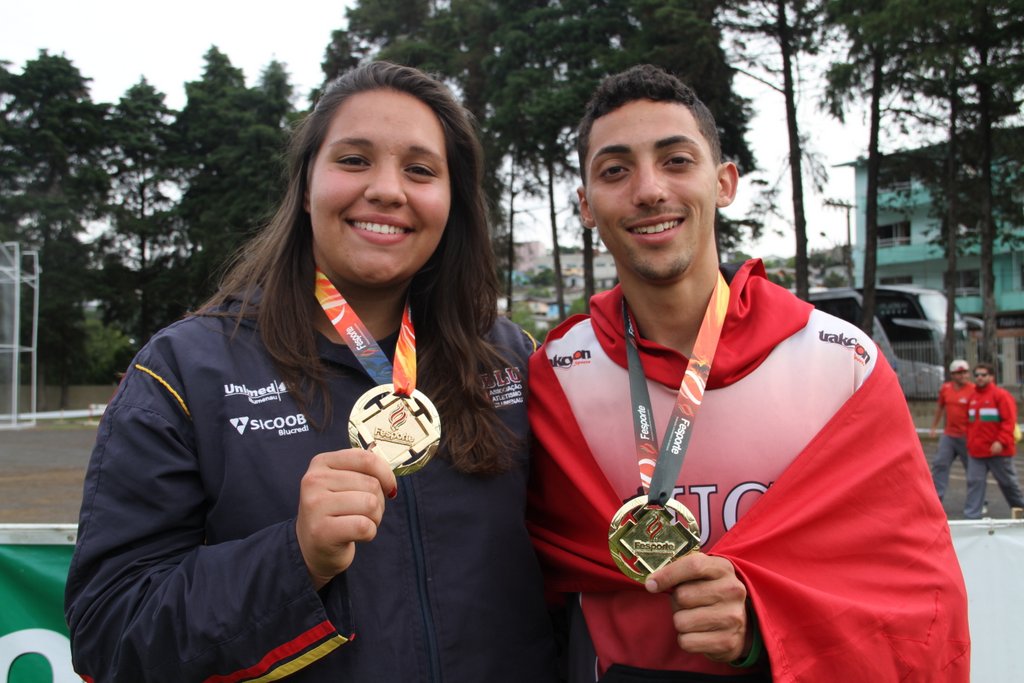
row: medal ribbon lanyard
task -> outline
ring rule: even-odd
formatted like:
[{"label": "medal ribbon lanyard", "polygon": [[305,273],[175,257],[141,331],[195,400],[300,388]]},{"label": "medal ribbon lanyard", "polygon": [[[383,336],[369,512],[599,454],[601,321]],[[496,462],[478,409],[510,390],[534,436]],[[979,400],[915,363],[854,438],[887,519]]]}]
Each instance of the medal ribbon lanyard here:
[{"label": "medal ribbon lanyard", "polygon": [[706,309],[669,421],[670,422],[659,450],[649,392],[637,344],[635,327],[626,302],[623,298],[623,314],[627,345],[627,366],[633,414],[634,429],[641,484],[651,503],[664,507],[675,487],[689,443],[726,316],[729,298],[729,288],[720,272]]},{"label": "medal ribbon lanyard", "polygon": [[316,297],[328,318],[342,339],[371,378],[379,385],[394,384],[394,393],[404,397],[411,396],[416,387],[416,368],[415,335],[411,317],[411,310],[408,304],[404,308],[399,335],[395,352],[393,368],[382,350],[351,306],[321,270],[316,268]]}]

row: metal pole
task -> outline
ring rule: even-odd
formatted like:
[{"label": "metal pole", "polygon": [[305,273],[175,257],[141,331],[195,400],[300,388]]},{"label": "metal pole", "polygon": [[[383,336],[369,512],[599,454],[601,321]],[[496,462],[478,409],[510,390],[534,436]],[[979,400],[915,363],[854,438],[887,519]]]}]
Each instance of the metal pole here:
[{"label": "metal pole", "polygon": [[12,352],[12,427],[18,427],[19,409],[20,370],[20,301],[21,267],[20,244],[12,242],[4,245],[11,249],[12,281],[14,286],[13,307]]},{"label": "metal pole", "polygon": [[31,361],[30,400],[32,416],[31,426],[35,426],[36,422],[35,416],[38,411],[37,398],[38,333],[40,289],[40,275],[39,258],[38,251],[26,251],[26,256],[31,259],[32,265],[33,308],[32,331],[32,344],[30,353]]},{"label": "metal pole", "polygon": [[849,286],[855,287],[852,253],[851,216],[851,210],[855,208],[854,204],[842,200],[828,199],[824,199],[823,204],[830,207],[844,209],[846,213],[846,239],[844,259],[846,267]]}]

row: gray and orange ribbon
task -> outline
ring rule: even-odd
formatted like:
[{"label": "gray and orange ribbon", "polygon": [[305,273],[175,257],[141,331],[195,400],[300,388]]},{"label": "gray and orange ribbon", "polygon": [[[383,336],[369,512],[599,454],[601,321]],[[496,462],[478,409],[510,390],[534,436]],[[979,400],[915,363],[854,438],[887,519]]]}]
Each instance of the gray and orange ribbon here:
[{"label": "gray and orange ribbon", "polygon": [[729,299],[729,288],[723,276],[719,273],[699,329],[669,420],[669,427],[659,449],[649,393],[637,344],[635,327],[625,297],[623,301],[623,314],[627,346],[627,362],[637,455],[642,489],[647,492],[650,503],[663,506],[671,496],[677,481],[690,440],[698,410],[702,403],[707,382],[727,312]]}]

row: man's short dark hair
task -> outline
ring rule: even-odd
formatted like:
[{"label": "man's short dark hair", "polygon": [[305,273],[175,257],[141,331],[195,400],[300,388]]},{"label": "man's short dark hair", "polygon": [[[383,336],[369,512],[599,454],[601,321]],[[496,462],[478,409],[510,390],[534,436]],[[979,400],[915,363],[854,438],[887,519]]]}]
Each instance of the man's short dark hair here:
[{"label": "man's short dark hair", "polygon": [[721,162],[721,148],[717,125],[709,109],[697,96],[693,89],[662,68],[648,64],[641,64],[605,78],[589,100],[577,129],[577,149],[582,180],[586,183],[586,160],[589,149],[589,136],[595,120],[633,101],[648,100],[659,102],[675,102],[687,107],[694,117],[701,133],[707,140],[711,149],[713,161],[717,164]]},{"label": "man's short dark hair", "polygon": [[975,365],[974,371],[981,369],[986,371],[990,375],[994,377],[995,375],[995,369],[994,365],[986,362],[980,362]]}]

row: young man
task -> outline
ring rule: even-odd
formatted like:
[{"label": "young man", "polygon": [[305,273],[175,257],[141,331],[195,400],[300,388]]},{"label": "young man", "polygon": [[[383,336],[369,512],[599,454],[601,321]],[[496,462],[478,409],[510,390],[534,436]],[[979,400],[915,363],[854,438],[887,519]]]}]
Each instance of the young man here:
[{"label": "young man", "polygon": [[975,390],[968,404],[967,451],[969,456],[967,474],[967,497],[965,505],[965,518],[978,520],[982,515],[987,475],[991,471],[1008,504],[1015,508],[1024,508],[1024,499],[1014,464],[1015,447],[1014,428],[1017,418],[1016,401],[1008,392],[995,384],[994,366],[986,363],[978,363],[974,369]]},{"label": "young man", "polygon": [[[576,316],[555,329],[531,362],[530,419],[537,445],[528,517],[552,592],[566,597],[570,681],[715,680],[716,675],[755,681],[967,681],[970,670],[966,594],[943,511],[935,497],[924,457],[895,374],[859,329],[819,312],[768,281],[759,260],[720,269],[714,236],[716,210],[733,202],[738,182],[736,165],[721,160],[716,124],[690,88],[656,67],[639,66],[605,80],[593,97],[578,129],[582,185],[578,191],[584,225],[597,230],[616,262],[621,285],[591,299],[591,317]],[[700,552],[682,554],[699,537]]]},{"label": "young man", "polygon": [[958,459],[966,470],[968,466],[966,440],[968,403],[975,389],[974,384],[969,381],[970,370],[968,362],[962,359],[954,359],[949,366],[951,381],[944,383],[940,389],[930,434],[933,438],[940,419],[945,416],[944,428],[939,440],[937,452],[931,467],[934,486],[941,502],[948,484],[950,471],[953,461]]}]

